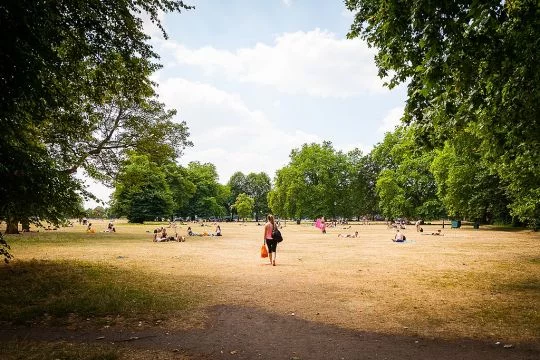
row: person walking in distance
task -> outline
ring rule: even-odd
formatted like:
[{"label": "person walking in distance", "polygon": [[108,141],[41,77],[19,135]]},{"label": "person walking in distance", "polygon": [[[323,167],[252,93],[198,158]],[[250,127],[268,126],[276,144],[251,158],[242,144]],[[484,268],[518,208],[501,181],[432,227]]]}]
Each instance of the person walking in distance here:
[{"label": "person walking in distance", "polygon": [[277,254],[276,255],[277,245],[277,240],[274,240],[272,234],[275,224],[274,218],[272,214],[268,214],[267,217],[267,221],[264,228],[264,241],[266,244],[268,249],[270,264],[274,266],[276,265],[275,262]]}]

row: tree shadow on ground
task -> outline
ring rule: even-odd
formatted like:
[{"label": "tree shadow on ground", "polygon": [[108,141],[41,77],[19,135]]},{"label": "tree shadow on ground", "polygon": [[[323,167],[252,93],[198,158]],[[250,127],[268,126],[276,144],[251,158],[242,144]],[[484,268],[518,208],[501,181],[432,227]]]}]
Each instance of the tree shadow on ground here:
[{"label": "tree shadow on ground", "polygon": [[218,305],[208,309],[209,315],[205,328],[179,331],[170,331],[161,327],[146,328],[141,330],[130,330],[112,327],[95,330],[70,331],[62,328],[39,329],[35,328],[0,328],[0,340],[12,340],[67,341],[71,342],[94,343],[105,342],[124,347],[153,350],[157,349],[184,354],[190,358],[201,359],[227,358],[232,356],[236,359],[440,359],[487,359],[491,360],[504,359],[538,359],[540,355],[540,347],[536,344],[523,344],[506,349],[502,345],[467,339],[460,339],[449,341],[408,336],[389,335],[349,330],[330,325],[304,320],[290,314],[281,315],[249,307]]}]

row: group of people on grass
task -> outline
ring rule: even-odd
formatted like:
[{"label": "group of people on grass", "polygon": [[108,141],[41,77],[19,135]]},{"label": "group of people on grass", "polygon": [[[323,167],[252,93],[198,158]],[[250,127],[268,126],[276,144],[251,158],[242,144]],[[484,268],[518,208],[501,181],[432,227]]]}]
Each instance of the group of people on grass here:
[{"label": "group of people on grass", "polygon": [[[116,229],[113,223],[114,222],[109,222],[106,229],[102,232],[116,232]],[[92,223],[87,221],[87,225],[86,232],[89,233],[94,233],[96,232],[94,228]]]},{"label": "group of people on grass", "polygon": [[176,232],[174,236],[172,236],[167,234],[167,231],[165,227],[160,227],[162,228],[158,228],[154,229],[153,240],[155,242],[164,242],[171,241],[184,242],[186,238],[182,236],[177,234]]},{"label": "group of people on grass", "polygon": [[[187,237],[179,235],[175,230],[175,235],[173,236],[167,234],[167,227],[161,227],[154,229],[153,240],[155,242],[161,242],[172,241],[185,242],[186,238]],[[187,236],[222,236],[221,228],[220,225],[217,225],[214,233],[210,233],[206,232],[198,233],[194,232],[190,225],[187,229]],[[175,229],[176,230],[176,226]]]},{"label": "group of people on grass", "polygon": [[191,227],[188,227],[187,232],[188,236],[222,236],[221,228],[220,225],[217,225],[214,233],[209,233],[205,231],[201,233],[197,233],[193,231]]},{"label": "group of people on grass", "polygon": [[[415,222],[416,231],[421,233],[421,235],[425,235],[442,236],[444,235],[441,229],[439,229],[435,232],[429,233],[424,233],[424,229],[420,226],[423,225],[423,220],[420,219]],[[398,228],[394,237],[391,241],[398,242],[402,242],[406,241],[406,237]],[[404,230],[404,225],[403,228]]]},{"label": "group of people on grass", "polygon": [[[269,214],[263,230],[263,247],[264,253],[263,257],[268,257],[270,266],[276,266],[278,240],[273,238],[274,231],[278,226],[275,221],[273,215]],[[166,228],[162,227],[162,228],[154,230],[154,242],[169,241],[185,241],[185,237],[175,234],[175,236],[167,236]],[[210,234],[206,233],[199,234],[194,232],[190,225],[187,229],[187,236],[222,236],[220,225],[217,225],[215,233]],[[392,241],[397,242],[405,242],[407,238],[398,228]],[[321,229],[322,233],[326,233],[326,228],[324,218],[320,218],[317,222],[315,226]],[[358,230],[353,234],[338,234],[338,237],[354,238],[358,237]],[[418,232],[423,232],[423,229],[419,226],[423,223],[422,220],[418,220],[415,225]],[[442,235],[441,230],[436,231],[430,235]]]}]

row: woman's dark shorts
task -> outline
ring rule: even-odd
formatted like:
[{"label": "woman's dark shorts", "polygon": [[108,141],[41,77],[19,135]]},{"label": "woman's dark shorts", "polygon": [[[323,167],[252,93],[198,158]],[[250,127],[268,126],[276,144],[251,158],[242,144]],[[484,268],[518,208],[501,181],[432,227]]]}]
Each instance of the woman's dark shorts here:
[{"label": "woman's dark shorts", "polygon": [[268,248],[269,253],[276,252],[277,246],[277,240],[270,239],[266,239],[266,243]]}]

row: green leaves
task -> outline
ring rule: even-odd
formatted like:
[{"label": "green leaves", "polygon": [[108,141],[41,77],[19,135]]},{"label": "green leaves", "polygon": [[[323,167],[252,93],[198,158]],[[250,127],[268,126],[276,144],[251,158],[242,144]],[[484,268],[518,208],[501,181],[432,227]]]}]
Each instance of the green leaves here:
[{"label": "green leaves", "polygon": [[[479,143],[475,142],[482,151],[477,159],[487,166],[489,174],[496,173],[501,181],[482,179],[483,185],[492,184],[494,193],[502,191],[507,195],[511,212],[522,220],[536,223],[540,217],[539,205],[537,201],[540,181],[539,154],[540,112],[540,72],[537,67],[540,62],[540,4],[535,0],[501,1],[497,0],[436,2],[427,0],[409,2],[396,0],[346,0],[347,8],[356,13],[348,38],[360,37],[379,49],[376,60],[381,78],[390,73],[396,74],[387,86],[407,82],[408,96],[404,118],[407,123],[415,126],[415,131],[420,132],[423,147],[443,149],[444,144],[456,145],[463,131],[472,132]],[[491,207],[499,208],[492,202]]]},{"label": "green leaves", "polygon": [[13,257],[13,256],[10,252],[10,247],[4,239],[2,234],[0,232],[0,258],[3,258],[4,261],[7,265],[9,262]]},{"label": "green leaves", "polygon": [[369,166],[359,151],[354,151],[347,155],[334,150],[330,142],[323,142],[323,144],[304,144],[301,149],[292,150],[290,163],[285,167],[277,171],[274,188],[268,196],[270,207],[274,213],[284,217],[301,218],[305,217],[312,218],[323,216],[330,218],[337,216],[347,217],[356,216],[373,212],[371,197],[373,193],[372,186],[368,183],[372,178],[369,173]]},{"label": "green leaves", "polygon": [[421,149],[417,143],[414,128],[407,128],[399,127],[392,133],[387,133],[384,140],[373,149],[372,156],[382,170],[377,178],[376,191],[379,198],[379,207],[385,217],[389,218],[406,217],[414,218],[421,217],[425,219],[434,219],[444,215],[444,209],[437,195],[435,179],[430,171],[430,166],[433,159],[433,153]]},{"label": "green leaves", "polygon": [[36,217],[54,222],[58,222],[76,209],[81,195],[92,197],[72,175],[82,166],[89,175],[97,179],[111,182],[128,152],[134,150],[148,155],[153,162],[164,164],[181,155],[183,149],[190,144],[185,123],[173,123],[174,111],[167,110],[157,101],[150,76],[160,66],[156,62],[158,56],[147,41],[149,37],[144,33],[142,17],[144,12],[163,31],[158,16],[160,12],[177,11],[192,8],[181,1],[171,0],[102,1],[98,0],[55,0],[41,1],[22,0],[4,2],[0,7],[0,31],[5,35],[0,60],[0,136],[0,195],[3,201],[0,207],[0,219],[8,219],[16,224],[21,218]]},{"label": "green leaves", "polygon": [[190,162],[186,169],[186,177],[195,187],[193,194],[187,202],[186,206],[180,210],[180,214],[187,217],[195,218],[195,216],[202,218],[219,217],[226,214],[225,207],[227,191],[218,182],[218,175],[215,166],[209,163]]},{"label": "green leaves", "polygon": [[132,154],[119,173],[115,183],[116,187],[112,196],[113,200],[112,210],[118,216],[126,216],[130,222],[141,223],[145,221],[151,221],[157,218],[167,218],[172,214],[173,206],[173,195],[166,180],[166,176],[165,169],[150,161],[148,156]]},{"label": "green leaves", "polygon": [[255,202],[253,198],[248,195],[244,193],[240,193],[242,194],[239,194],[233,206],[236,210],[238,214],[239,218],[245,219],[246,218],[251,218],[251,217],[253,210],[254,202]]}]

